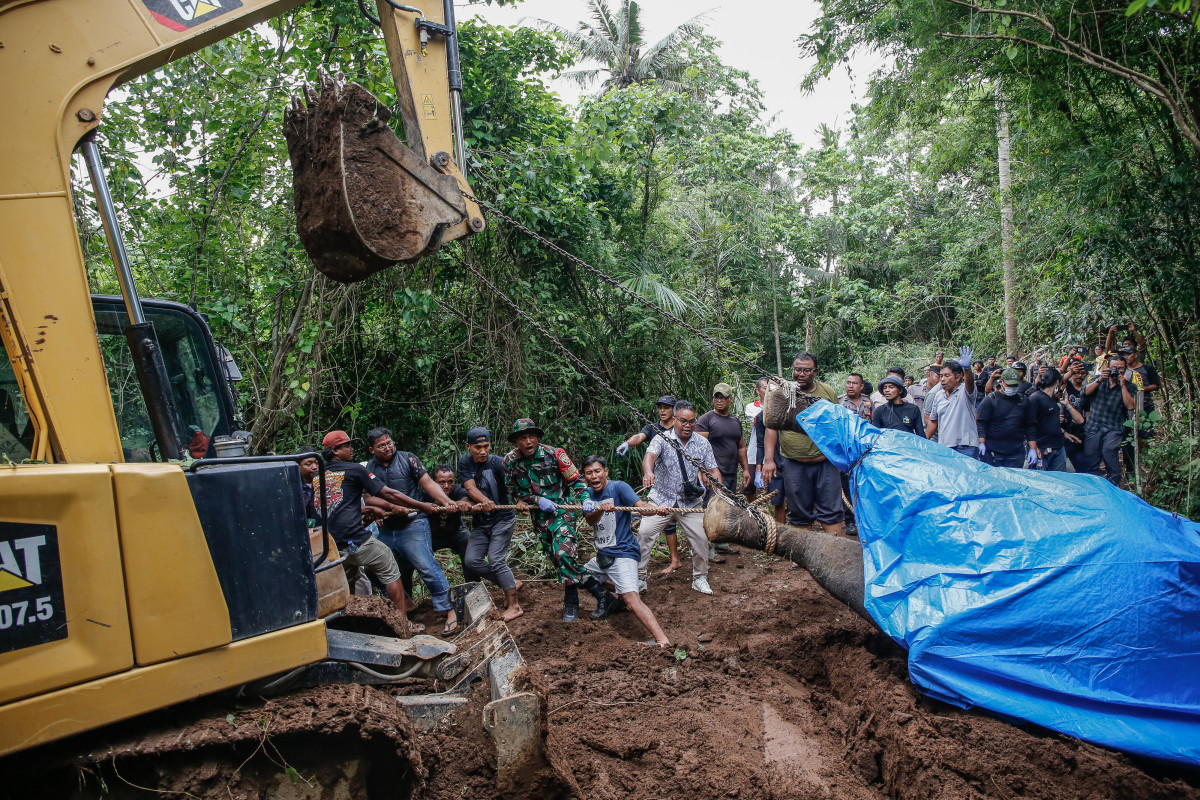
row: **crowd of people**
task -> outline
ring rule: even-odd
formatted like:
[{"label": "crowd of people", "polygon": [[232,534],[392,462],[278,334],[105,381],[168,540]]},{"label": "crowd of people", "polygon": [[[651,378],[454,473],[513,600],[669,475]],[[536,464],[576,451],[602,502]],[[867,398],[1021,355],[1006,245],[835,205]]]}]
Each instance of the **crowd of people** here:
[{"label": "crowd of people", "polygon": [[898,367],[891,369],[865,401],[869,388],[861,374],[850,374],[839,403],[878,427],[900,430],[929,439],[996,467],[1027,468],[1102,475],[1118,487],[1133,464],[1135,427],[1139,446],[1152,433],[1153,425],[1148,419],[1161,383],[1156,369],[1146,361],[1145,341],[1134,324],[1111,325],[1103,342],[1092,348],[1073,344],[1055,361],[1049,348],[1038,349],[1029,365],[1009,354],[1001,366],[996,355],[976,360],[969,348],[961,348],[959,360],[946,360],[940,351],[922,371],[922,381]]},{"label": "crowd of people", "polygon": [[[594,620],[628,609],[640,620],[660,647],[671,644],[641,595],[647,587],[651,554],[660,535],[666,538],[670,559],[660,576],[683,568],[677,532],[682,528],[691,552],[691,589],[710,596],[709,565],[724,563],[719,548],[707,542],[700,510],[714,495],[714,486],[752,498],[767,490],[776,520],[798,526],[817,525],[832,535],[843,535],[849,509],[847,479],[804,433],[766,429],[762,413],[768,378],[760,378],[742,418],[734,412],[735,392],[728,382],[713,386],[710,409],[701,414],[693,403],[666,394],[656,400],[657,419],[615,446],[622,459],[642,444],[643,499],[628,483],[610,478],[606,458],[593,454],[584,459],[582,473],[564,449],[544,443],[544,431],[530,418],[517,419],[507,438],[512,447],[503,457],[492,453],[492,434],[484,426],[468,429],[459,462],[426,468],[414,453],[397,449],[391,430],[376,427],[366,434],[367,461],[355,461],[353,440],[342,430],[324,436],[324,503],[316,498],[317,459],[301,461],[307,514],[330,533],[350,569],[364,572],[404,615],[413,610],[414,573],[426,584],[435,612],[446,614],[442,634],[453,634],[459,625],[444,572],[433,554],[443,548],[458,554],[466,581],[487,580],[504,592],[506,622],[521,616],[520,585],[507,561],[518,513],[528,513],[543,550],[564,587],[563,620],[578,619],[580,586],[595,598]],[[874,385],[858,372],[847,376],[843,395],[820,380],[818,357],[804,351],[794,357],[790,376],[800,391],[837,403],[875,426],[925,438],[995,467],[1072,471],[1102,475],[1119,487],[1130,447],[1129,419],[1152,410],[1160,376],[1145,360],[1145,342],[1133,325],[1114,325],[1094,350],[1072,345],[1055,364],[1045,348],[1028,365],[1015,357],[978,359],[964,346],[955,361],[938,352],[919,377],[894,366]],[[577,526],[582,516],[593,530],[595,556],[583,563]]]}]

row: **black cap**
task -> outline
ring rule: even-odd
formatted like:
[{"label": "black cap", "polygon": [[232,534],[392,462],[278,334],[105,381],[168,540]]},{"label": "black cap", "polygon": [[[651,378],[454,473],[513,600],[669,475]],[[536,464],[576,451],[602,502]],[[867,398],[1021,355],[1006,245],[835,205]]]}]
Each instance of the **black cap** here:
[{"label": "black cap", "polygon": [[482,442],[490,442],[491,438],[490,433],[486,427],[473,427],[466,433],[466,440],[467,444],[474,444]]},{"label": "black cap", "polygon": [[1025,363],[1021,361],[1016,361],[1011,365],[1012,369],[1027,371],[1027,367]]},{"label": "black cap", "polygon": [[878,387],[881,393],[884,384],[897,386],[899,389],[901,398],[906,397],[908,393],[907,389],[904,384],[902,379],[893,375],[888,375],[879,382]]},{"label": "black cap", "polygon": [[669,405],[673,407],[677,402],[675,397],[668,395],[663,395],[656,401],[656,405]]}]

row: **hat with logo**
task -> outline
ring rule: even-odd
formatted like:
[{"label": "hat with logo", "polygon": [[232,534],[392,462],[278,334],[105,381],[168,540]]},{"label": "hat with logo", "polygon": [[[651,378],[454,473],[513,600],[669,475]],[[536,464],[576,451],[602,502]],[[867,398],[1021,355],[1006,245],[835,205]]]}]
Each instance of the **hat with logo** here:
[{"label": "hat with logo", "polygon": [[1020,385],[1021,379],[1020,375],[1015,368],[1007,368],[1001,372],[1001,380],[1006,384],[1010,386]]},{"label": "hat with logo", "polygon": [[[1027,371],[1027,365],[1022,361],[1016,361],[1011,365],[1011,369],[1023,371]],[[1003,373],[1002,376],[1003,379]]]},{"label": "hat with logo", "polygon": [[326,434],[322,440],[322,447],[326,449],[333,449],[351,441],[351,439],[345,431],[341,430],[333,430]]},{"label": "hat with logo", "polygon": [[656,402],[656,406],[667,405],[674,407],[677,402],[675,396],[665,395],[659,398]]},{"label": "hat with logo", "polygon": [[478,426],[469,429],[466,435],[466,443],[469,445],[484,442],[490,442],[491,438],[490,433],[486,427]]},{"label": "hat with logo", "polygon": [[532,419],[526,418],[521,418],[514,423],[512,431],[508,436],[508,440],[513,443],[519,435],[529,432],[535,433],[539,438],[544,436],[544,432]]},{"label": "hat with logo", "polygon": [[720,395],[732,397],[733,393],[732,387],[727,383],[718,383],[713,390],[713,396]]},{"label": "hat with logo", "polygon": [[881,393],[883,385],[892,385],[897,387],[900,391],[900,397],[902,398],[907,396],[908,392],[902,378],[892,374],[889,374],[879,382],[878,388]]}]

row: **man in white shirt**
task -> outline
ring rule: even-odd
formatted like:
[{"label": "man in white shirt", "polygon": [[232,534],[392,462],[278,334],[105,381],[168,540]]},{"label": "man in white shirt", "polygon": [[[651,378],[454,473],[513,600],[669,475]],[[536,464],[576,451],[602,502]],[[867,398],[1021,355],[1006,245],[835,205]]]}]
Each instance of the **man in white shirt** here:
[{"label": "man in white shirt", "polygon": [[943,397],[931,404],[927,400],[928,422],[926,430],[927,438],[933,438],[936,433],[938,442],[972,458],[979,459],[979,441],[973,400],[974,380],[970,370],[972,355],[969,347],[960,348],[960,359],[959,363],[949,362],[942,366],[940,380]]}]

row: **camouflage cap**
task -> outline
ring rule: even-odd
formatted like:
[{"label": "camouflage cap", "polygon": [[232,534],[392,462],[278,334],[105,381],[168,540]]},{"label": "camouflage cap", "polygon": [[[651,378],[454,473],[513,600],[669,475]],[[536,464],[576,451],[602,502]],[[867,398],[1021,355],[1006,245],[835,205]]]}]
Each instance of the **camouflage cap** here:
[{"label": "camouflage cap", "polygon": [[535,433],[539,438],[544,436],[544,432],[532,419],[526,418],[521,418],[514,423],[512,431],[507,437],[510,442],[514,442],[517,436],[529,432]]}]

